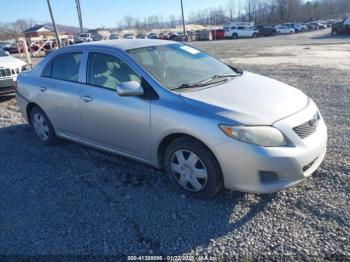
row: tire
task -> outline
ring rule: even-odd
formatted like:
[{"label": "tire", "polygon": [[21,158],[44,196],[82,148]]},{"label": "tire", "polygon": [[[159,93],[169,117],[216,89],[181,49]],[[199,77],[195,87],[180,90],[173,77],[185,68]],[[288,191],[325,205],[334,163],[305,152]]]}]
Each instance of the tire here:
[{"label": "tire", "polygon": [[170,144],[166,150],[164,158],[164,164],[165,170],[170,180],[175,187],[183,193],[192,197],[203,199],[209,199],[213,197],[223,189],[223,180],[220,166],[219,166],[218,162],[212,152],[200,142],[192,138],[183,137],[178,139],[177,139]]},{"label": "tire", "polygon": [[233,33],[232,36],[232,38],[233,40],[238,39],[238,34],[237,33]]},{"label": "tire", "polygon": [[257,33],[253,33],[252,37],[255,38],[259,37],[258,36],[258,34]]},{"label": "tire", "polygon": [[49,146],[57,144],[59,141],[59,139],[56,134],[50,120],[49,119],[45,113],[40,107],[36,106],[31,110],[30,115],[30,120],[33,127],[36,135],[40,142],[44,144]]}]

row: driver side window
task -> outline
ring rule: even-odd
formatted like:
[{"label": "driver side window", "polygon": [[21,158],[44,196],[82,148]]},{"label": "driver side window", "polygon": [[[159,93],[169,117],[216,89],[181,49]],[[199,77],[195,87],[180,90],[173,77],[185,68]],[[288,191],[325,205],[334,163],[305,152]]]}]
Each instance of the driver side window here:
[{"label": "driver side window", "polygon": [[134,72],[126,63],[112,55],[96,52],[91,52],[88,57],[87,76],[87,84],[108,89],[112,90],[116,90],[116,87],[119,83],[131,81],[135,81],[141,83],[140,79]]}]

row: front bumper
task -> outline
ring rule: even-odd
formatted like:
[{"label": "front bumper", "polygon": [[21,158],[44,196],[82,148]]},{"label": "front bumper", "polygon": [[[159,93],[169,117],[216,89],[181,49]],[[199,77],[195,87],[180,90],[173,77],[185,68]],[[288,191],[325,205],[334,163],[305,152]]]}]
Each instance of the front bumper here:
[{"label": "front bumper", "polygon": [[[322,117],[318,124],[316,132],[306,138],[302,139],[294,132],[292,128],[309,120],[317,113],[317,108],[312,101],[307,108],[296,114],[280,121],[276,122],[274,126],[281,130],[289,140],[293,143],[294,147],[276,147],[274,148],[262,147],[233,140],[215,147],[214,152],[220,164],[224,178],[224,186],[228,189],[254,193],[267,193],[276,192],[299,183],[314,173],[322,162],[326,154],[327,134],[327,129]],[[262,174],[271,173],[276,175],[275,179],[267,181],[262,180]]]},{"label": "front bumper", "polygon": [[0,78],[0,96],[5,96],[14,95],[15,93],[16,79],[12,78]]}]

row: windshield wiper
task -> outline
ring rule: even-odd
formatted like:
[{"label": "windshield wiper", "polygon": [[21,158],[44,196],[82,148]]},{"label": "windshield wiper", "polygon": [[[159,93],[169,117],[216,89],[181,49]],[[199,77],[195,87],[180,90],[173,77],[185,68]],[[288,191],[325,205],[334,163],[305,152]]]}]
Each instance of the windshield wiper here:
[{"label": "windshield wiper", "polygon": [[212,81],[218,79],[224,78],[225,79],[214,83],[222,82],[220,81],[226,81],[227,78],[236,77],[241,75],[237,74],[217,74],[205,80],[200,82],[194,83],[185,83],[173,89],[183,89],[188,88],[201,87],[206,86],[212,84]]},{"label": "windshield wiper", "polygon": [[226,78],[236,77],[240,75],[238,74],[215,74],[215,75],[206,80],[201,82],[201,84],[206,84],[213,81],[214,80],[223,78],[227,79]]}]

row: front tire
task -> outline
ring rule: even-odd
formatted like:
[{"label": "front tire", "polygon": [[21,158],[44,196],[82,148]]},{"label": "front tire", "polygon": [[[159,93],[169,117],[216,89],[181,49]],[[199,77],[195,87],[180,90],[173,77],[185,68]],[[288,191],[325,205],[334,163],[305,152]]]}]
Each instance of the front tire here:
[{"label": "front tire", "polygon": [[223,186],[223,181],[220,167],[213,153],[205,146],[200,142],[192,138],[184,137],[177,139],[169,145],[165,153],[164,162],[165,169],[168,176],[173,185],[182,192],[188,195],[196,198],[205,199],[213,198],[216,194],[222,190]]},{"label": "front tire", "polygon": [[56,144],[59,140],[49,119],[45,113],[40,107],[36,106],[31,110],[30,115],[30,119],[36,135],[40,142],[46,145],[52,145]]}]

